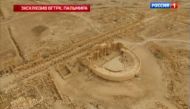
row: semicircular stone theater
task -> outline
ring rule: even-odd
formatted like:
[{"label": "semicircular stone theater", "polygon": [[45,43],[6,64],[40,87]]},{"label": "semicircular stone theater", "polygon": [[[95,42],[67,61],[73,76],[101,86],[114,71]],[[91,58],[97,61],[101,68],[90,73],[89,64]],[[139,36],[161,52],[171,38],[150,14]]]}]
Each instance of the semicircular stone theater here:
[{"label": "semicircular stone theater", "polygon": [[92,48],[88,53],[88,55],[82,58],[82,63],[87,67],[94,73],[100,77],[101,77],[107,80],[116,81],[122,81],[127,80],[132,78],[140,72],[141,61],[140,60],[136,55],[121,43],[119,42],[113,42],[105,43],[99,44]]}]

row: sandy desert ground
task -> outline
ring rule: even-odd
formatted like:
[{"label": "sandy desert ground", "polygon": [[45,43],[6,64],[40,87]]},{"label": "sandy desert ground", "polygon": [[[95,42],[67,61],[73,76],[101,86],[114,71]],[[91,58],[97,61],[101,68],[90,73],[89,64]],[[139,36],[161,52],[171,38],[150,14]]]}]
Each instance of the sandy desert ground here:
[{"label": "sandy desert ground", "polygon": [[[179,0],[180,6],[178,9],[149,9],[149,3],[153,0],[0,0],[0,9],[0,109],[189,109],[189,76],[190,65],[189,61],[190,57],[190,36],[190,0]],[[123,81],[116,81],[108,80],[96,74],[87,66],[83,65],[81,60],[89,55],[94,48],[103,43],[110,43],[112,42],[120,42],[140,60],[140,70],[134,77]],[[29,3],[34,4],[55,4],[59,3],[66,4],[91,4],[92,7],[91,12],[85,13],[16,13],[12,12],[12,4],[27,4]],[[101,67],[105,66],[115,70],[122,70],[122,66],[118,57],[112,58],[120,54],[114,53],[111,55],[92,62]],[[129,59],[127,68],[134,68],[135,62]],[[103,65],[105,61],[110,63]]]}]

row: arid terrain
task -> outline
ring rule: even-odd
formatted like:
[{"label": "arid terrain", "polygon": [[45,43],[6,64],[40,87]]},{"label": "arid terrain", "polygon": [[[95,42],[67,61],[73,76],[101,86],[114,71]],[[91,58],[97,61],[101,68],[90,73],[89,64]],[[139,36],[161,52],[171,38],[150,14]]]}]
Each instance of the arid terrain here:
[{"label": "arid terrain", "polygon": [[[190,109],[189,105],[190,51],[190,0],[179,0],[179,9],[150,9],[149,4],[154,0],[0,0],[0,109]],[[13,12],[12,8],[14,4],[91,4],[91,12],[77,13],[73,12],[63,13],[48,13],[38,12],[28,13],[20,12],[22,13]]]}]

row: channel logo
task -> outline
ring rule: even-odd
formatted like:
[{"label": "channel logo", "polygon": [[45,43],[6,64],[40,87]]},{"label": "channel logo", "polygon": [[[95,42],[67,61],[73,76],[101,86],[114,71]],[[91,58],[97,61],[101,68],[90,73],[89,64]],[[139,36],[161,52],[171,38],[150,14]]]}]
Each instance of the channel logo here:
[{"label": "channel logo", "polygon": [[174,9],[178,8],[178,3],[174,2],[151,2],[150,4],[150,8],[153,9],[170,9],[170,8]]}]

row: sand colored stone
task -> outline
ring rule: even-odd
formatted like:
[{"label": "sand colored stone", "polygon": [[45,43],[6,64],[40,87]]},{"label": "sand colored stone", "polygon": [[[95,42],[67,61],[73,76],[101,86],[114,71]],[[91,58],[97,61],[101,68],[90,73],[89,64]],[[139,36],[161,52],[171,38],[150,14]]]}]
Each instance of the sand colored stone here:
[{"label": "sand colored stone", "polygon": [[119,72],[124,70],[124,66],[120,59],[122,57],[118,56],[116,57],[114,57],[114,58],[103,65],[104,68],[113,72]]}]

